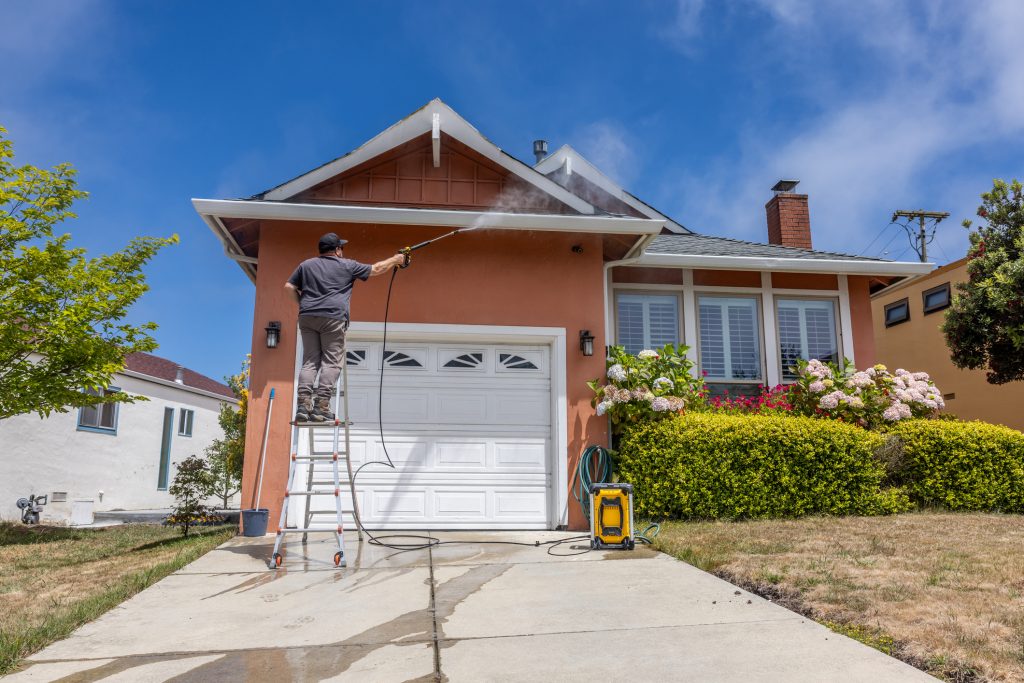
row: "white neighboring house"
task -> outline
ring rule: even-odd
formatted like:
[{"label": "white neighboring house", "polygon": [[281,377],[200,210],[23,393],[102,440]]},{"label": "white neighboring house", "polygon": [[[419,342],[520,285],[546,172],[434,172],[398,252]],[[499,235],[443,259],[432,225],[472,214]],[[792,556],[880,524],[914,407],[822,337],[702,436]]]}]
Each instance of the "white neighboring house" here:
[{"label": "white neighboring house", "polygon": [[167,509],[174,501],[168,490],[179,462],[193,454],[202,456],[212,441],[224,434],[217,420],[222,402],[238,404],[227,385],[152,354],[138,353],[128,356],[126,368],[116,376],[111,388],[150,399],[130,404],[110,404],[71,410],[42,419],[35,412],[0,420],[0,519],[21,519],[15,500],[33,494],[50,496],[40,519],[45,523],[70,523],[73,509],[88,518],[92,511]]}]

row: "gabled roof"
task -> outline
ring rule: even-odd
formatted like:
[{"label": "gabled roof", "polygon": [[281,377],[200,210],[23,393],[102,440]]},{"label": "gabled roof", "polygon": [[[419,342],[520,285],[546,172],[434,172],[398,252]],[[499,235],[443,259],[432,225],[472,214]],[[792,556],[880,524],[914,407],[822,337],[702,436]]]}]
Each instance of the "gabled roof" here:
[{"label": "gabled roof", "polygon": [[126,370],[132,373],[169,382],[175,383],[179,366],[182,370],[182,385],[208,393],[217,395],[233,401],[237,400],[231,390],[227,385],[187,368],[183,367],[171,360],[147,353],[137,352],[126,356]]},{"label": "gabled roof", "polygon": [[538,162],[533,168],[548,177],[557,177],[566,181],[574,174],[578,174],[588,181],[616,199],[633,208],[643,216],[666,221],[666,229],[676,233],[691,233],[687,228],[663,214],[624,189],[602,172],[570,145],[564,144],[552,154]]},{"label": "gabled roof", "polygon": [[251,198],[255,200],[285,201],[306,190],[425,134],[431,134],[435,147],[435,155],[439,152],[440,136],[442,131],[488,159],[582,214],[589,215],[600,213],[593,205],[501,149],[485,137],[473,126],[441,100],[436,98],[354,150],[317,168]]}]

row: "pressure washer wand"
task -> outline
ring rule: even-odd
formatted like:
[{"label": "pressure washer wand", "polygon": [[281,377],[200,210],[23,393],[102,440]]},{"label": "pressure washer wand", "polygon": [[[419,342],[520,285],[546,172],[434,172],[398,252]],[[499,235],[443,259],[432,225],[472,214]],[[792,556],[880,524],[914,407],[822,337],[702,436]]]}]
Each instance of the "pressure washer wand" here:
[{"label": "pressure washer wand", "polygon": [[464,232],[474,230],[477,226],[471,226],[473,227],[456,229],[450,232],[434,238],[425,241],[412,246],[408,246],[398,251],[405,256],[405,263],[400,267],[404,268],[408,266],[411,260],[411,253],[435,242],[458,234]]}]

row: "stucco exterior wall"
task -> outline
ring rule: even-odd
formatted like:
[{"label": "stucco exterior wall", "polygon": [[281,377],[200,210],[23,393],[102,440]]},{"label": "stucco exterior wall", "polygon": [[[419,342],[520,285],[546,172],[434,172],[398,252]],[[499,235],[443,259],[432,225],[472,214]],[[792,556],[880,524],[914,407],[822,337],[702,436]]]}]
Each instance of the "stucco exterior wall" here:
[{"label": "stucco exterior wall", "polygon": [[[1024,382],[993,386],[986,381],[984,370],[960,370],[953,365],[940,327],[946,311],[938,311],[925,315],[923,309],[923,292],[947,282],[952,286],[967,279],[965,260],[961,260],[907,283],[888,288],[876,294],[871,301],[878,361],[892,368],[904,368],[911,371],[927,371],[946,397],[946,411],[964,419],[977,419],[1004,425],[1024,431]],[[910,320],[887,328],[884,322],[885,305],[908,298]]]},{"label": "stucco exterior wall", "polygon": [[[487,230],[460,235],[416,252],[411,268],[401,271],[395,282],[388,322],[548,327],[566,328],[566,373],[568,428],[568,469],[573,472],[581,450],[590,443],[607,443],[607,422],[594,414],[586,381],[603,375],[603,308],[601,242],[597,235]],[[292,222],[272,222],[262,224],[253,331],[250,399],[243,492],[244,505],[248,507],[254,489],[270,388],[276,389],[260,506],[271,508],[270,530],[276,529],[287,474],[296,340],[297,305],[282,286],[299,262],[316,254],[317,238],[330,230],[351,241],[344,255],[368,263],[387,258],[403,246],[419,242],[444,232],[435,228]],[[389,275],[384,275],[355,285],[352,308],[353,321],[382,322]],[[282,322],[282,338],[278,349],[266,349],[264,327],[273,319]],[[584,358],[575,341],[581,329],[589,329],[595,336],[595,355]],[[570,524],[578,528],[583,522],[581,513],[570,504]],[[583,246],[583,253],[573,253],[573,245]]]},{"label": "stucco exterior wall", "polygon": [[[177,463],[192,454],[200,455],[222,431],[217,421],[221,400],[182,389],[119,374],[114,385],[129,393],[147,396],[149,401],[118,405],[117,434],[78,430],[78,409],[43,419],[34,414],[19,415],[0,422],[0,519],[19,519],[21,514],[14,502],[33,493],[50,495],[50,501],[44,508],[42,522],[65,523],[70,519],[71,505],[75,499],[92,499],[96,511],[168,508],[174,500],[168,492],[157,490],[164,411],[167,407],[175,409],[168,482],[172,481]],[[192,437],[178,436],[177,423],[182,408],[195,410]],[[52,502],[54,491],[67,492],[67,503]]]}]

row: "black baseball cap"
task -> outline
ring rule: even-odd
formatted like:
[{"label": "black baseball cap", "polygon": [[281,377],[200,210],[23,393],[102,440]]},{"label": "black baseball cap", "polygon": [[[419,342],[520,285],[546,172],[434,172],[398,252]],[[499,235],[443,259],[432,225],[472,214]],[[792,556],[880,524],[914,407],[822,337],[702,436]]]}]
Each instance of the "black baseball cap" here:
[{"label": "black baseball cap", "polygon": [[324,253],[347,244],[347,240],[341,239],[334,232],[325,234],[321,237],[318,244],[319,252]]}]

